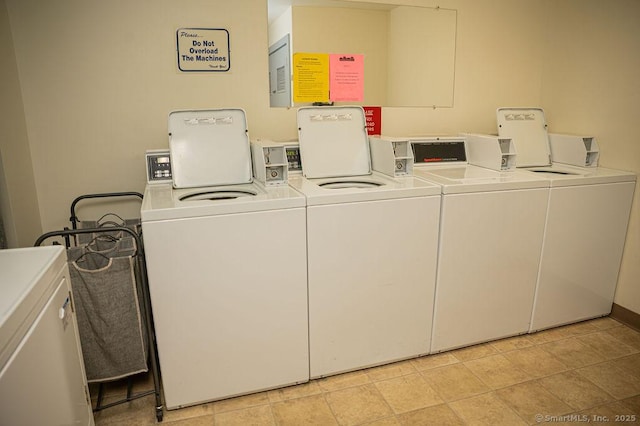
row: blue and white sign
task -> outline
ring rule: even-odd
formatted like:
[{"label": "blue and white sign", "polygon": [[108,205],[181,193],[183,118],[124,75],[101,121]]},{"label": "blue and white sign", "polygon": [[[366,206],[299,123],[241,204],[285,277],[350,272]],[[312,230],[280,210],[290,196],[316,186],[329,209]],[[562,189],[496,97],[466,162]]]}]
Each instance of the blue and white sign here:
[{"label": "blue and white sign", "polygon": [[191,28],[179,28],[176,33],[177,37],[177,44],[178,66],[179,70],[184,72],[195,71],[204,71],[225,72],[230,70],[229,32],[225,29]]}]

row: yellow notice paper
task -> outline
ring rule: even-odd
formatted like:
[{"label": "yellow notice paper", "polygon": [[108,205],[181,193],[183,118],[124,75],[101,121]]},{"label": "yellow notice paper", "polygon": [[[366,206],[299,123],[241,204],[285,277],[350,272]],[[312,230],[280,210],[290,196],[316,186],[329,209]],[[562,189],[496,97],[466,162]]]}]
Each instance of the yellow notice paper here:
[{"label": "yellow notice paper", "polygon": [[329,102],[329,55],[317,53],[293,53],[293,98],[294,102]]}]

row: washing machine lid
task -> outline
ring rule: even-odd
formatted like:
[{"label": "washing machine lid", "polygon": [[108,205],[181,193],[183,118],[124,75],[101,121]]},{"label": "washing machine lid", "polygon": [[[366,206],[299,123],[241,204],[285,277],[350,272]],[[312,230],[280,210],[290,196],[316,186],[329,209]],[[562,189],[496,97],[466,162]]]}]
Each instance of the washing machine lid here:
[{"label": "washing machine lid", "polygon": [[549,180],[521,170],[499,171],[472,165],[442,165],[432,167],[414,168],[414,175],[440,185],[442,189],[442,194],[454,194],[511,190],[541,188],[549,188]]},{"label": "washing machine lid", "polygon": [[371,174],[371,162],[365,117],[363,108],[358,106],[346,106],[342,107],[305,107],[298,109],[297,118],[301,161],[303,165],[303,176],[310,178],[317,178],[355,176]]},{"label": "washing machine lid", "polygon": [[290,177],[288,184],[306,196],[306,206],[313,206],[346,203],[386,200],[405,198],[440,195],[440,187],[433,183],[411,176],[392,178],[377,172],[371,174],[352,177],[340,177],[309,179],[299,175]]},{"label": "washing machine lid", "polygon": [[169,114],[169,143],[173,176],[173,187],[182,188],[251,183],[252,177],[250,146],[245,113],[242,109],[221,109],[217,110],[192,110],[174,111]]},{"label": "washing machine lid", "polygon": [[517,152],[516,161],[516,167],[546,166],[551,164],[551,157],[547,126],[542,108],[497,108],[497,115],[498,133],[500,137],[504,137],[511,138]]}]

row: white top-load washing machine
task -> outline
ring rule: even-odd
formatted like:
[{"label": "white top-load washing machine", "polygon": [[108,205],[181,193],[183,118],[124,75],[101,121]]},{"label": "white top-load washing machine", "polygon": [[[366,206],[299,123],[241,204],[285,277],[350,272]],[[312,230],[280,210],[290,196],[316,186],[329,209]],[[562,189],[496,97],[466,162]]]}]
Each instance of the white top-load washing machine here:
[{"label": "white top-load washing machine", "polygon": [[395,361],[425,354],[429,352],[436,265],[440,199],[438,186],[413,178],[399,180],[372,172],[364,112],[362,107],[340,107],[300,108],[297,117],[303,176],[290,176],[289,184],[306,195],[309,305],[310,374],[313,378]]},{"label": "white top-load washing machine", "polygon": [[253,181],[250,151],[245,114],[241,109],[178,111],[170,114],[169,120],[172,184],[148,184],[143,200],[141,214],[150,291],[166,406],[170,409],[307,381],[309,377],[308,352],[305,198],[287,185],[267,187]]},{"label": "white top-load washing machine", "polygon": [[[528,332],[543,236],[549,183],[543,179],[513,170],[515,153],[510,139],[479,135],[466,135],[458,137],[439,137],[411,138],[411,144],[414,157],[413,175],[440,185],[442,198],[439,253],[431,352],[437,352]],[[470,161],[487,167],[472,165]]]},{"label": "white top-load washing machine", "polygon": [[64,248],[60,246],[40,247],[0,250],[0,425],[93,425],[94,421],[81,350],[76,316],[73,305],[69,272]]},{"label": "white top-load washing machine", "polygon": [[[530,331],[534,331],[606,315],[611,311],[627,230],[636,177],[634,173],[597,167],[597,145],[592,137],[584,137],[555,135],[550,139],[543,110],[539,108],[498,108],[497,119],[499,135],[513,139],[518,151],[517,167],[548,179],[551,184],[543,247],[534,307]],[[551,162],[556,154],[560,161],[572,162],[573,165]],[[567,155],[567,153],[583,153],[579,155]]]}]

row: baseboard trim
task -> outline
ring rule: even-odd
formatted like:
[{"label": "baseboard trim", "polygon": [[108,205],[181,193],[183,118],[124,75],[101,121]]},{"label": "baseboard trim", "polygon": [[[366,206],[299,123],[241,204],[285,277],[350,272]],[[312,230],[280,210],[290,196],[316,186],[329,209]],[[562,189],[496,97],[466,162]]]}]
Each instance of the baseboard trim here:
[{"label": "baseboard trim", "polygon": [[611,312],[610,317],[618,321],[623,323],[628,326],[637,330],[640,331],[640,314],[623,307],[614,303]]}]

